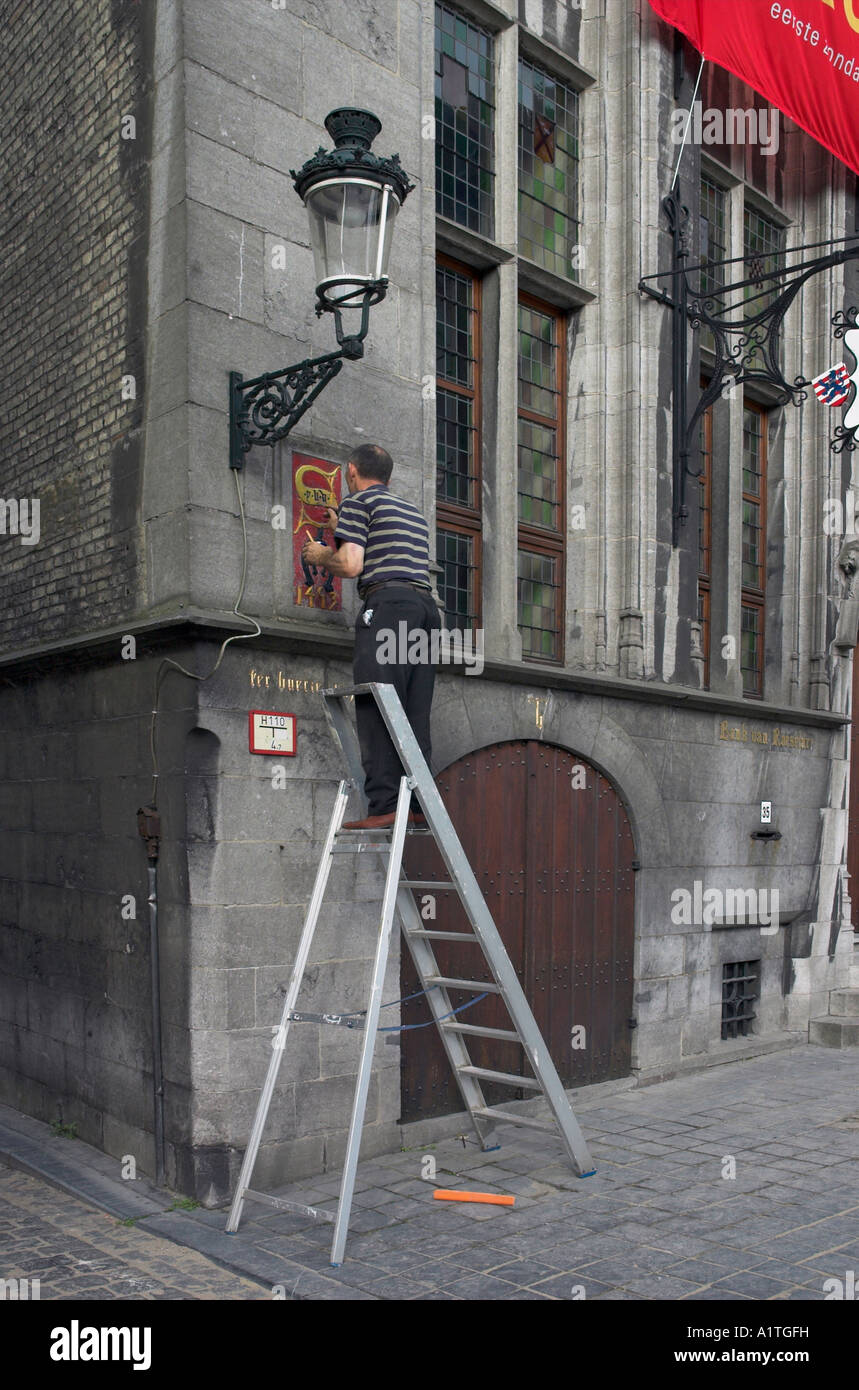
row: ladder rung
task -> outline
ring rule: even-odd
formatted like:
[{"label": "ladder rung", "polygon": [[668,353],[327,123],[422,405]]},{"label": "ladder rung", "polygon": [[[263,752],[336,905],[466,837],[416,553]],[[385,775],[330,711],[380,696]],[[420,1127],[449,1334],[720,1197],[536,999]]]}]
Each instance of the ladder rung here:
[{"label": "ladder rung", "polygon": [[458,932],[448,932],[437,930],[407,930],[407,935],[412,938],[458,941],[472,942],[480,945],[478,938],[472,933]]},{"label": "ladder rung", "polygon": [[559,1127],[555,1123],[533,1119],[527,1116],[514,1115],[497,1107],[475,1107],[472,1113],[481,1117],[488,1118],[498,1121],[504,1121],[520,1127],[531,1128],[556,1135],[560,1133]]},{"label": "ladder rung", "polygon": [[369,685],[365,683],[349,686],[325,688],[320,691],[321,696],[325,699],[341,700],[352,697],[357,693],[365,693],[369,692]]},{"label": "ladder rung", "polygon": [[[356,854],[369,851],[390,853],[392,847],[390,842],[373,843],[362,841],[357,841],[352,843],[342,844],[333,844],[330,852],[334,854],[341,853],[352,853]],[[359,834],[362,832],[346,832]]]},{"label": "ladder rung", "polygon": [[440,985],[446,987],[502,994],[502,989],[496,982],[478,981],[439,976],[428,976],[424,982],[428,985]]},{"label": "ladder rung", "polygon": [[334,1223],[337,1214],[321,1208],[310,1207],[297,1202],[286,1199],[274,1197],[268,1194],[247,1188],[241,1195],[245,1198],[261,1202],[279,1209],[307,1216],[315,1219]]},{"label": "ladder rung", "polygon": [[449,890],[457,890],[457,885],[452,882],[446,881],[422,880],[400,880],[399,886],[414,890],[425,890],[427,891],[436,889]]},{"label": "ladder rung", "polygon": [[502,1084],[530,1090],[542,1091],[542,1084],[534,1078],[496,1071],[472,1065],[467,1065],[456,1068],[460,1073],[477,1077]]},{"label": "ladder rung", "polygon": [[512,1031],[455,1022],[442,1021],[440,1027],[449,1031],[520,1043],[521,1039],[517,1033]]},{"label": "ladder rung", "polygon": [[374,835],[390,835],[394,825],[380,827],[350,828],[342,827],[335,832],[335,839],[342,837],[354,837],[371,834]]}]

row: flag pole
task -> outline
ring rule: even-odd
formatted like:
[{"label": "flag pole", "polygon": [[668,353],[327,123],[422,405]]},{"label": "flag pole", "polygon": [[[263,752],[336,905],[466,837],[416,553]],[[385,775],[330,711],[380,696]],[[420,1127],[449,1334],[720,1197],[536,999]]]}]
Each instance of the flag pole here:
[{"label": "flag pole", "polygon": [[680,164],[687,140],[691,123],[695,103],[706,59],[702,53],[698,74],[690,106],[682,143],[678,156],[671,187],[672,193],[678,178]]}]

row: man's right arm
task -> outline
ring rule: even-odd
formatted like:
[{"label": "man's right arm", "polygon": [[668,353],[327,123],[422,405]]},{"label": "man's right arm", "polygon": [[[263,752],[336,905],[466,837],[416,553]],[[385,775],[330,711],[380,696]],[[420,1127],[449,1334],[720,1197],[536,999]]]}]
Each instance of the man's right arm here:
[{"label": "man's right arm", "polygon": [[351,496],[341,502],[335,534],[335,542],[338,547],[346,543],[358,546],[364,551],[367,545],[369,529],[369,516],[366,507]]}]

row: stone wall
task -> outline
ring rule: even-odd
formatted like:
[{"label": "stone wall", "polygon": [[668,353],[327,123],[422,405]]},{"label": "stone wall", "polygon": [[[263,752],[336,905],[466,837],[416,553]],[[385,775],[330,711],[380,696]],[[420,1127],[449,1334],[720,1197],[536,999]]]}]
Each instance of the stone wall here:
[{"label": "stone wall", "polygon": [[[3,804],[0,850],[0,1088],[4,1101],[49,1122],[75,1123],[79,1136],[117,1156],[132,1153],[144,1171],[153,1172],[152,1028],[146,854],[137,830],[137,809],[152,797],[150,726],[157,657],[122,660],[118,641],[111,652],[80,654],[35,669],[7,671],[0,687],[0,770]],[[196,721],[186,682],[176,682],[162,693],[157,752],[164,776],[159,801],[169,830],[159,866],[159,902],[168,1132],[179,1149],[189,1130],[191,1076],[187,1030],[188,948],[186,925],[187,879],[184,840],[183,737]],[[189,661],[195,652],[174,648],[177,658]]]},{"label": "stone wall", "polygon": [[[397,462],[397,487],[432,517],[435,475],[426,466],[434,445],[434,404],[422,387],[434,370],[433,143],[421,138],[425,83],[432,80],[432,9],[413,0],[374,0],[358,6],[250,3],[233,0],[183,0],[182,5],[160,4],[156,59],[153,251],[150,265],[151,383],[147,407],[147,446],[142,513],[151,563],[148,598],[152,608],[175,603],[229,612],[238,589],[240,558],[236,494],[228,462],[227,373],[234,369],[249,378],[337,348],[331,315],[317,320],[307,215],[290,176],[320,145],[332,145],[322,122],[339,105],[368,106],[383,122],[374,148],[399,155],[416,184],[397,219],[387,299],[373,311],[363,361],[349,362],[289,437],[291,448],[343,463],[354,446],[372,439],[390,449]],[[290,450],[253,449],[242,475],[252,556],[245,609],[270,619],[295,617],[290,533],[271,529],[272,507],[283,504],[291,516]],[[342,615],[318,615],[318,622],[344,626]]]}]

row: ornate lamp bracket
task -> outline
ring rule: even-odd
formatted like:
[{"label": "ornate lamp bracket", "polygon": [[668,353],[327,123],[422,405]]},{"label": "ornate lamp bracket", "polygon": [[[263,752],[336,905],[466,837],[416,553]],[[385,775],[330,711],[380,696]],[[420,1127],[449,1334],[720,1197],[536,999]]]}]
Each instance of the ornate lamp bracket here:
[{"label": "ornate lamp bracket", "polygon": [[[661,202],[674,241],[672,270],[641,278],[638,289],[672,310],[672,475],[673,481],[672,546],[679,545],[681,527],[687,521],[686,478],[699,476],[700,470],[690,468],[690,457],[697,454],[697,430],[703,414],[725,391],[746,383],[765,384],[777,392],[777,404],[802,404],[814,382],[803,375],[787,381],[781,367],[781,334],[786,313],[809,278],[859,256],[859,241],[856,237],[794,248],[788,253],[801,259],[790,267],[781,264],[774,270],[766,270],[751,257],[690,265],[690,213],[677,188]],[[690,326],[709,334],[714,356],[711,378],[689,409],[688,336]],[[859,389],[859,370],[853,370],[853,401],[844,423],[836,426],[830,447],[836,452],[856,450],[859,413],[855,408]],[[747,278],[720,285],[716,291],[704,291],[700,275],[740,264]],[[835,338],[843,339],[859,326],[859,311],[855,307],[837,313],[832,320]],[[859,337],[845,344],[859,363]],[[805,259],[805,253],[841,245],[841,249]],[[756,312],[746,314],[747,301],[764,305]],[[662,280],[671,280],[670,293],[658,286]],[[737,294],[740,302],[726,305]],[[697,271],[697,285],[690,280]]]},{"label": "ornate lamp bracket", "polygon": [[[333,378],[340,372],[344,360],[357,360],[363,356],[365,338],[368,330],[370,307],[377,302],[383,285],[368,288],[361,306],[361,322],[357,333],[344,334],[340,309],[333,309],[339,350],[245,381],[238,372],[230,372],[230,468],[243,469],[245,453],[254,445],[274,445],[286,436]],[[317,304],[317,316],[324,312],[323,305]]]}]

